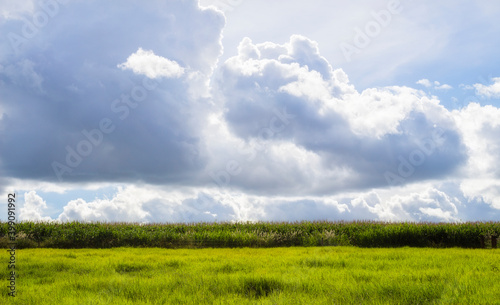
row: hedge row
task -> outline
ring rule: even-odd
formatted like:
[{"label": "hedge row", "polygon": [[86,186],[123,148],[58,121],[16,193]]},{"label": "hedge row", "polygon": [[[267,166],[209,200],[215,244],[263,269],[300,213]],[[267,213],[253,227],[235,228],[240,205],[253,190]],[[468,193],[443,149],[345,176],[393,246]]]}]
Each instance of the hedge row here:
[{"label": "hedge row", "polygon": [[[318,221],[316,222],[297,222],[293,223],[283,222],[209,223],[177,224],[97,223],[71,222],[62,223],[52,222],[21,222],[16,225],[17,248],[90,248],[135,247],[192,248],[215,247],[266,247],[348,245],[363,247],[400,247],[404,246],[421,247],[450,247],[479,248],[483,247],[481,240],[486,240],[487,246],[492,236],[500,236],[500,222],[438,223],[392,223],[367,221],[345,222],[334,222]],[[8,248],[8,224],[0,221],[0,247]]]}]

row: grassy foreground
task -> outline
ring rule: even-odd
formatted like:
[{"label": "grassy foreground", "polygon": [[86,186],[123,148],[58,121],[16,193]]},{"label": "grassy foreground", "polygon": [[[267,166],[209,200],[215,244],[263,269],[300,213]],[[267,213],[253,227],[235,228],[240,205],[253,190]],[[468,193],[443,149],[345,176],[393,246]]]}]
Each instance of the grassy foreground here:
[{"label": "grassy foreground", "polygon": [[130,248],[96,249],[32,249],[18,250],[16,270],[17,275],[17,297],[8,297],[6,285],[2,285],[0,304],[180,304],[500,304],[500,250],[470,249],[393,248],[389,249],[345,247],[292,247],[286,248],[192,249]]}]

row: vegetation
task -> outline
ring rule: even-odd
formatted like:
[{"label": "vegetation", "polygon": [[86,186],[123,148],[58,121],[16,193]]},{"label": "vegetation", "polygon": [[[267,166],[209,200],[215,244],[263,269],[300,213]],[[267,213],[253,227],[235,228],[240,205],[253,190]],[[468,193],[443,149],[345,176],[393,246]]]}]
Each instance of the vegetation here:
[{"label": "vegetation", "polygon": [[0,296],[0,304],[76,304],[257,304],[500,304],[500,250],[470,249],[391,248],[387,249],[344,247],[291,247],[285,248],[189,249],[129,248],[98,249],[26,249],[18,252],[17,275],[17,298],[8,297],[6,286]]},{"label": "vegetation", "polygon": [[[17,224],[17,248],[96,248],[129,247],[193,248],[218,247],[264,247],[348,245],[362,247],[446,247],[483,248],[482,240],[489,244],[492,237],[500,237],[500,222],[450,223],[390,223],[365,221],[367,222],[323,222],[269,223],[263,222],[249,223],[148,224],[114,223],[50,222],[21,222]],[[0,221],[0,247],[7,248],[7,236],[8,224]]]}]

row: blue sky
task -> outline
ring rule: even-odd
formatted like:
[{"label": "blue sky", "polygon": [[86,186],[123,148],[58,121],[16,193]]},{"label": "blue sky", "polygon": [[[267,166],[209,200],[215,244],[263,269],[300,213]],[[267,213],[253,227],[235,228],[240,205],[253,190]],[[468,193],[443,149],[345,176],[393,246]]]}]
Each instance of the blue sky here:
[{"label": "blue sky", "polygon": [[[156,0],[152,1],[6,0],[0,7],[0,195],[17,192],[19,220],[173,222],[271,220],[315,220],[468,221],[500,219],[500,95],[499,22],[500,4],[490,1],[340,1],[199,0]],[[0,219],[7,219],[6,200],[0,202]]]}]

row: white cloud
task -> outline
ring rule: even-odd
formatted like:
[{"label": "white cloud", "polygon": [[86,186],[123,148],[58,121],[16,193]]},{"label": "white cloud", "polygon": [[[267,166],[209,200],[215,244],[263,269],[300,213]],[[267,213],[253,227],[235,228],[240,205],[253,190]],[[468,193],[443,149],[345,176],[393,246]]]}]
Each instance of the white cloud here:
[{"label": "white cloud", "polygon": [[500,77],[492,78],[493,82],[494,83],[488,86],[487,86],[483,84],[475,84],[473,85],[476,90],[476,94],[489,98],[500,98]]},{"label": "white cloud", "polygon": [[477,179],[471,178],[463,181],[460,186],[465,196],[471,201],[477,200],[481,200],[495,209],[500,210],[500,183],[499,179]]},{"label": "white cloud", "polygon": [[[112,198],[96,198],[90,202],[80,199],[70,201],[63,207],[63,211],[56,219],[60,221],[118,221],[141,222],[186,222],[209,221],[255,221],[259,220],[274,221],[315,220],[368,219],[390,221],[458,221],[466,211],[458,199],[440,190],[437,185],[428,184],[410,185],[395,190],[377,189],[366,192],[342,193],[332,196],[268,196],[252,195],[237,191],[227,191],[216,188],[184,188],[180,190],[149,185],[138,187],[130,185],[119,187]],[[47,217],[40,218],[40,208],[31,219],[51,220]],[[44,202],[38,195],[37,202]]]},{"label": "white cloud", "polygon": [[246,1],[244,0],[200,0],[199,2],[202,7],[214,7],[219,10],[225,13],[230,12],[236,9]]},{"label": "white cloud", "polygon": [[460,110],[454,110],[453,115],[468,151],[468,161],[465,167],[467,172],[467,177],[483,177],[488,178],[496,176],[500,178],[500,169],[496,166],[500,161],[500,139],[498,136],[500,133],[500,109],[490,105],[482,106],[476,103],[470,103],[468,106]]},{"label": "white cloud", "polygon": [[363,210],[372,213],[371,218],[387,221],[442,221],[447,222],[454,221],[458,221],[459,207],[460,203],[457,199],[441,191],[438,186],[429,183],[415,184],[391,190],[383,189],[373,190],[364,194],[354,194],[355,198],[351,201],[354,213],[363,215]]},{"label": "white cloud", "polygon": [[116,195],[111,199],[106,198],[102,199],[97,198],[93,201],[89,202],[79,199],[69,202],[56,220],[63,221],[83,220],[88,221],[119,221],[142,222],[182,222],[205,221],[248,221],[267,220],[271,221],[288,220],[313,220],[320,219],[337,220],[346,215],[350,212],[347,204],[342,204],[333,198],[315,197],[280,197],[254,196],[236,192],[227,192],[214,189],[185,189],[181,191],[166,190],[151,186],[138,187],[128,186],[118,189]]},{"label": "white cloud", "polygon": [[457,221],[458,208],[456,207],[459,203],[456,199],[432,187],[419,193],[413,193],[409,195],[394,195],[389,201],[388,205],[392,207],[396,216],[396,219],[406,219],[414,221],[423,221],[427,220],[438,221],[443,221],[447,222],[452,221]]},{"label": "white cloud", "polygon": [[430,80],[426,79],[422,79],[418,81],[415,83],[423,86],[429,88],[433,87],[436,90],[449,90],[453,88],[453,87],[447,84],[442,84],[438,81],[431,82]]},{"label": "white cloud", "polygon": [[123,70],[132,70],[135,74],[145,75],[152,79],[163,77],[172,78],[178,78],[184,74],[184,69],[176,62],[154,54],[154,52],[150,50],[144,50],[140,47],[138,51],[129,56],[126,62],[117,66]]},{"label": "white cloud", "polygon": [[151,215],[142,209],[141,204],[155,197],[153,194],[135,187],[129,187],[124,189],[119,188],[116,195],[111,199],[97,199],[88,203],[82,199],[71,200],[64,208],[63,212],[59,215],[58,220],[63,221],[81,220],[88,221],[112,221],[116,222],[123,221],[131,221],[129,222],[139,221]]},{"label": "white cloud", "polygon": [[435,89],[438,90],[448,90],[453,89],[453,87],[447,84],[442,84],[444,85],[436,86]]},{"label": "white cloud", "polygon": [[343,103],[339,105],[339,111],[348,119],[353,131],[357,134],[361,136],[375,137],[380,139],[384,136],[394,134],[402,134],[401,126],[408,117],[413,111],[421,112],[428,116],[432,108],[438,116],[433,119],[446,121],[446,112],[438,105],[438,101],[421,94],[414,89],[403,87],[386,87],[388,88],[366,89],[360,94],[354,94],[346,96]]},{"label": "white cloud", "polygon": [[42,216],[47,208],[47,204],[35,191],[31,191],[24,194],[24,204],[22,208],[20,208],[20,212],[19,216],[20,220],[25,221],[49,221],[52,219],[48,216]]},{"label": "white cloud", "polygon": [[225,195],[192,189],[176,190],[169,190],[149,185],[138,187],[130,185],[124,187],[120,187],[112,198],[96,199],[89,202],[80,199],[71,201],[64,207],[63,211],[58,217],[59,221],[83,220],[88,221],[118,221],[141,222],[184,222],[224,220],[222,221],[241,220],[240,216],[235,215],[232,207],[239,203],[227,199]]},{"label": "white cloud", "polygon": [[418,84],[422,85],[426,87],[431,87],[432,85],[432,83],[427,79],[422,79],[416,82],[416,84]]},{"label": "white cloud", "polygon": [[[266,151],[241,175],[232,179],[231,183],[248,190],[269,192],[273,189],[287,189],[295,194],[300,180],[300,191],[315,193],[327,192],[334,193],[350,188],[387,185],[384,176],[385,171],[398,172],[401,160],[422,153],[418,146],[432,138],[437,129],[442,129],[447,136],[433,142],[433,148],[438,148],[426,156],[415,173],[429,177],[451,171],[465,161],[465,152],[452,116],[436,99],[428,96],[421,91],[406,87],[369,88],[360,93],[355,90],[341,69],[333,70],[318,52],[314,43],[303,37],[294,36],[285,45],[253,44],[248,38],[242,42],[239,55],[229,59],[222,65],[216,88],[217,96],[230,137],[235,136],[246,142],[259,141],[267,133],[266,146],[271,148],[288,143],[306,151],[320,160],[317,167],[311,166],[311,171],[299,171],[293,176],[289,170],[304,161],[289,153],[292,149],[286,150],[282,155],[289,155],[286,163],[272,157],[272,148]],[[293,117],[286,126],[275,131],[269,130],[275,123],[276,109],[284,109]],[[239,154],[227,148],[224,154],[228,161]],[[220,138],[228,139],[227,134]],[[214,167],[224,168],[223,164]]]},{"label": "white cloud", "polygon": [[453,111],[453,115],[458,125],[468,152],[468,161],[463,168],[462,175],[463,179],[460,186],[463,193],[470,200],[481,200],[495,209],[500,209],[500,202],[499,198],[500,190],[500,168],[497,166],[500,162],[500,119],[500,109],[491,105],[481,106],[476,103],[470,103],[468,106],[460,110]]}]

